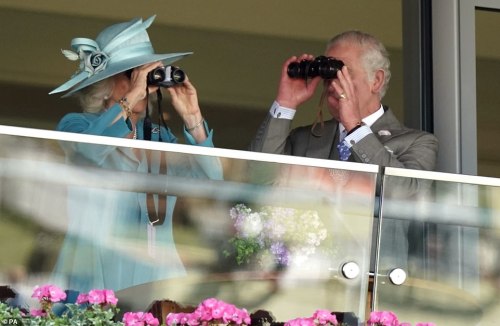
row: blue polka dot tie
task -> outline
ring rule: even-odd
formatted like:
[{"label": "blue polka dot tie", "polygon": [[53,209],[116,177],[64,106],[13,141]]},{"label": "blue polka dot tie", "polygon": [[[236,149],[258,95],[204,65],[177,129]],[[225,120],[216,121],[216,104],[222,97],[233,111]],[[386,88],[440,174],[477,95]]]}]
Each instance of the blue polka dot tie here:
[{"label": "blue polka dot tie", "polygon": [[344,139],[347,133],[348,132],[344,129],[340,135],[340,141],[338,145],[337,143],[337,148],[339,152],[339,156],[340,160],[345,161],[347,161],[351,153],[349,148],[344,141]]}]

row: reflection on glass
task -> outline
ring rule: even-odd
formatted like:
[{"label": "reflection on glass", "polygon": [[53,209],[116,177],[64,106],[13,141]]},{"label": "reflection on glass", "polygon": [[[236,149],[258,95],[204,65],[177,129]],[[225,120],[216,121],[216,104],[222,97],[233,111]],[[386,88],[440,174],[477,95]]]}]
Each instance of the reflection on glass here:
[{"label": "reflection on glass", "polygon": [[[381,262],[377,276],[376,310],[394,310],[401,320],[414,323],[423,320],[431,321],[439,325],[493,325],[500,308],[497,302],[497,292],[500,279],[498,260],[499,231],[494,219],[499,216],[498,206],[493,198],[498,194],[498,187],[479,184],[481,180],[477,178],[478,184],[473,184],[448,181],[434,181],[430,192],[422,196],[404,199],[387,196],[383,198],[382,222],[405,223],[408,227],[408,239],[407,266],[403,268],[407,275],[406,280],[399,286],[391,282],[390,273],[399,266],[381,263],[388,260],[395,255],[381,246],[380,253]],[[390,187],[398,184],[409,177],[385,176],[385,187]],[[381,238],[390,237],[382,228]]]},{"label": "reflection on glass", "polygon": [[[70,289],[86,292],[94,288],[108,288],[116,291],[136,285],[185,275],[185,271],[175,246],[172,229],[172,218],[176,200],[175,196],[168,195],[169,190],[165,189],[167,193],[136,192],[134,188],[141,188],[148,179],[163,176],[171,176],[188,178],[221,179],[222,173],[219,160],[213,157],[195,157],[191,159],[159,152],[82,143],[60,142],[71,166],[84,168],[88,177],[82,176],[88,181],[89,177],[102,181],[97,184],[70,185],[67,190],[68,212],[68,224],[65,239],[54,270],[56,283],[63,284]],[[137,175],[128,177],[127,172]],[[115,175],[107,176],[114,171]]]},{"label": "reflection on glass", "polygon": [[[5,233],[0,252],[0,278],[19,293],[17,304],[30,304],[31,289],[38,284],[52,283],[75,292],[85,292],[92,288],[107,288],[115,290],[124,311],[147,309],[154,300],[171,300],[184,305],[196,305],[206,297],[215,297],[252,311],[263,309],[271,311],[278,321],[311,315],[320,308],[353,313],[357,316],[364,316],[368,279],[376,173],[332,168],[183,153],[169,150],[150,151],[151,155],[165,155],[167,159],[167,173],[147,173],[147,169],[116,169],[99,167],[78,156],[67,158],[67,148],[84,147],[90,152],[113,150],[147,152],[141,149],[1,135],[0,224]],[[154,194],[156,208],[161,201],[158,196],[166,195],[172,218],[152,229],[141,223],[147,193]],[[342,269],[347,262],[359,267],[359,273],[350,279]],[[214,177],[210,172],[215,163],[223,167],[223,178]],[[200,167],[202,173],[193,173],[193,166]]]}]

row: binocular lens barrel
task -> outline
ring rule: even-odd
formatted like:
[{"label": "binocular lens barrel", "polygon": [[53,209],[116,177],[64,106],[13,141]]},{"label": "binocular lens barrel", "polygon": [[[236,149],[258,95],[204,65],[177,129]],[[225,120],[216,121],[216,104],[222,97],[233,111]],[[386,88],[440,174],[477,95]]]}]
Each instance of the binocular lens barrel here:
[{"label": "binocular lens barrel", "polygon": [[336,78],[337,72],[345,65],[342,61],[335,59],[331,57],[322,56],[318,56],[313,60],[303,60],[299,62],[293,62],[288,65],[287,69],[287,73],[290,78],[299,78],[304,79],[313,78],[318,76],[324,79],[332,79]]},{"label": "binocular lens barrel", "polygon": [[159,67],[155,69],[148,73],[147,80],[148,85],[158,86],[165,87],[170,87],[180,83],[184,82],[186,76],[183,70],[177,67],[171,66],[166,66],[164,67]]}]

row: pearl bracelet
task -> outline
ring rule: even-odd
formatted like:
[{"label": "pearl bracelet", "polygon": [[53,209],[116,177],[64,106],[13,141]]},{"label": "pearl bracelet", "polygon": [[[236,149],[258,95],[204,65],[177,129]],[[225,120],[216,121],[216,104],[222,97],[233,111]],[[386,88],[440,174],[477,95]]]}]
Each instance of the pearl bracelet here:
[{"label": "pearl bracelet", "polygon": [[186,125],[186,129],[189,133],[190,132],[201,126],[205,120],[204,120],[203,116],[200,121],[197,124],[190,128]]},{"label": "pearl bracelet", "polygon": [[122,97],[118,102],[120,106],[121,106],[123,110],[125,110],[127,117],[130,117],[132,113],[132,109],[130,107],[129,102],[128,102],[126,97]]}]

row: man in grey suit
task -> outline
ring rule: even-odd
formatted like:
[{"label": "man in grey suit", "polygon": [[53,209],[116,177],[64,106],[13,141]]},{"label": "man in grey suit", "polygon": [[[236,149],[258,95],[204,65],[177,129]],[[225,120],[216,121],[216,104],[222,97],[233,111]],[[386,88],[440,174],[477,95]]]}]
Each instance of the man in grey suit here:
[{"label": "man in grey suit", "polygon": [[350,151],[341,159],[384,166],[425,170],[434,170],[439,142],[432,134],[407,128],[400,123],[389,108],[382,105],[381,101],[386,92],[391,75],[388,55],[384,45],[372,36],[358,31],[349,31],[338,35],[329,41],[325,55],[342,61],[345,65],[338,71],[337,78],[324,81],[323,97],[333,118],[323,125],[315,125],[296,128],[290,132],[292,120],[298,107],[313,96],[318,85],[323,80],[318,76],[305,83],[303,79],[290,78],[287,73],[287,67],[291,62],[314,59],[312,55],[305,54],[298,58],[294,56],[284,62],[278,93],[267,117],[260,127],[250,147],[253,151],[328,159],[340,159],[337,145],[344,129],[347,134],[341,143]]},{"label": "man in grey suit", "polygon": [[[348,31],[334,37],[328,42],[325,55],[342,61],[344,65],[337,73],[336,78],[323,80],[319,77],[310,78],[306,84],[303,79],[290,78],[287,73],[289,63],[305,60],[313,60],[314,56],[307,54],[298,57],[294,56],[284,62],[277,96],[268,115],[260,127],[250,146],[250,150],[271,153],[310,157],[323,159],[346,160],[383,166],[424,170],[434,170],[439,142],[432,134],[403,126],[388,107],[382,105],[382,99],[386,92],[391,75],[388,54],[382,43],[372,36],[358,31]],[[293,117],[299,106],[311,98],[322,80],[324,85],[323,98],[333,119],[327,121],[323,124],[315,124],[290,130]],[[387,265],[394,264],[405,265],[408,246],[407,235],[408,223],[404,221],[387,221],[382,232],[392,235],[382,240],[382,249],[393,250],[394,256]],[[421,180],[401,179],[397,185],[398,190],[392,193],[407,197],[417,195],[428,188],[429,183]]]}]

